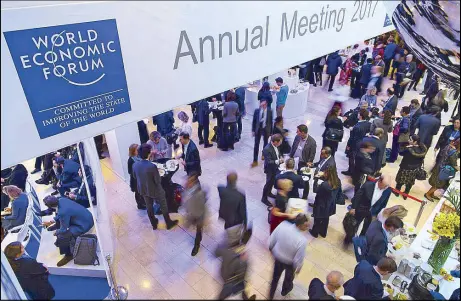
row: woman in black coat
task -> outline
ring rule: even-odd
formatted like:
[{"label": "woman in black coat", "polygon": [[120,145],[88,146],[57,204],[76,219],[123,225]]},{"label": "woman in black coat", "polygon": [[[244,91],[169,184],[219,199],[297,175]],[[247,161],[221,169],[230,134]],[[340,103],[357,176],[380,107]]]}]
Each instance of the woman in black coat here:
[{"label": "woman in black coat", "polygon": [[34,259],[26,255],[24,248],[20,242],[13,242],[7,245],[4,252],[23,290],[30,296],[32,300],[49,300],[55,297],[55,291],[48,279],[49,271],[43,264],[39,263]]},{"label": "woman in black coat", "polygon": [[[409,194],[412,187],[415,183],[416,175],[417,171],[423,166],[424,159],[427,153],[427,147],[423,144],[422,144],[418,135],[412,135],[410,138],[409,143],[404,150],[399,153],[404,157],[401,162],[399,170],[396,177],[396,189],[400,191],[405,184],[405,194]],[[399,195],[397,192],[396,194],[397,198]],[[405,199],[408,197],[404,196],[403,198]]]},{"label": "woman in black coat", "polygon": [[273,101],[273,97],[270,89],[270,85],[269,82],[264,82],[261,88],[258,93],[258,99],[259,101],[263,100],[263,99],[267,101],[268,107],[270,109]]},{"label": "woman in black coat", "polygon": [[332,154],[333,157],[338,148],[338,144],[342,141],[344,129],[343,122],[340,116],[341,114],[341,108],[335,105],[328,114],[324,122],[325,126],[325,130],[322,136],[323,138],[323,144],[322,148],[327,146],[331,148]]},{"label": "woman in black coat", "polygon": [[135,198],[137,205],[138,209],[143,210],[147,209],[146,208],[146,204],[143,197],[138,193],[137,188],[137,182],[133,175],[133,164],[136,162],[141,160],[141,159],[138,155],[138,149],[139,145],[137,144],[132,144],[129,148],[128,170],[128,172],[130,175],[130,185],[131,191],[135,193]]},{"label": "woman in black coat", "polygon": [[325,238],[327,234],[327,231],[329,222],[329,218],[332,213],[333,203],[335,206],[335,198],[336,196],[334,192],[338,190],[340,186],[339,178],[335,174],[332,169],[337,168],[334,166],[329,166],[323,173],[319,171],[318,175],[323,182],[319,185],[318,180],[314,181],[314,185],[313,189],[316,194],[313,210],[314,224],[311,230],[308,230],[313,237],[317,238],[319,234]]},{"label": "woman in black coat", "polygon": [[360,188],[365,179],[365,175],[370,175],[374,173],[373,166],[373,161],[370,155],[372,153],[376,150],[375,146],[370,142],[362,142],[360,146],[360,150],[355,156],[355,162],[353,171],[351,176],[354,187],[354,193],[356,193]]},{"label": "woman in black coat", "polygon": [[437,151],[440,149],[444,149],[450,142],[460,138],[460,121],[459,117],[454,117],[452,121],[453,124],[449,126],[446,126],[441,134],[435,147],[435,151]]}]

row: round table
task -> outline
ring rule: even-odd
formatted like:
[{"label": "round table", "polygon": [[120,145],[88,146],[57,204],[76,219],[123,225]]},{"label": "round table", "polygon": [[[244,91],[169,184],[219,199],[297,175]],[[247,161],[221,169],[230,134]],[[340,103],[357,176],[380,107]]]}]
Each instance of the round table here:
[{"label": "round table", "polygon": [[171,171],[167,171],[165,167],[166,162],[174,159],[168,158],[163,158],[152,162],[157,164],[162,165],[165,172],[163,176],[161,176],[161,185],[165,192],[167,204],[170,213],[178,213],[179,204],[175,200],[175,188],[178,184],[173,182],[172,179],[173,175],[178,171],[179,167],[179,163],[176,164],[175,170]]}]

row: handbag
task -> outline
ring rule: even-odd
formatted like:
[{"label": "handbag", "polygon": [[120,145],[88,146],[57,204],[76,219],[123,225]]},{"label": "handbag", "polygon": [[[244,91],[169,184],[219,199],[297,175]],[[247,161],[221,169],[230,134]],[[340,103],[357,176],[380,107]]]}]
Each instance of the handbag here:
[{"label": "handbag", "polygon": [[456,173],[455,169],[449,165],[444,165],[446,166],[441,166],[440,169],[439,173],[438,178],[440,181],[447,181],[453,178],[455,178],[454,177]]},{"label": "handbag", "polygon": [[424,168],[424,162],[423,164],[420,168],[416,169],[415,173],[415,177],[416,179],[421,181],[426,180],[428,175],[425,169]]},{"label": "handbag", "polygon": [[342,129],[328,128],[327,129],[325,135],[325,139],[330,141],[341,142],[343,137],[344,132]]},{"label": "handbag", "polygon": [[75,240],[72,234],[69,230],[66,230],[65,232],[58,234],[56,239],[55,246],[58,247],[66,247],[71,246],[73,239],[75,242]]}]

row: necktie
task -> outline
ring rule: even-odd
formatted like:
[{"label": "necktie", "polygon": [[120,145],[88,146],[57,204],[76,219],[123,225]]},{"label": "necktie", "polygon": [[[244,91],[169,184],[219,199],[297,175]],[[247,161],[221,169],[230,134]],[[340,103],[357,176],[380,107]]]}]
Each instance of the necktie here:
[{"label": "necktie", "polygon": [[264,126],[263,122],[264,120],[264,110],[262,110],[262,113],[260,121],[260,128],[263,128]]}]

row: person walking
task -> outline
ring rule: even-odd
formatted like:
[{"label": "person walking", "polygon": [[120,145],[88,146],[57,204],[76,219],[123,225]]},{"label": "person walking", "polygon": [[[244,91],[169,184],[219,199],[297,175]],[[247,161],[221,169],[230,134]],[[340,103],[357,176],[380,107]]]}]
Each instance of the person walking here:
[{"label": "person walking", "polygon": [[417,91],[416,88],[418,86],[419,82],[424,75],[425,70],[427,69],[426,67],[421,61],[417,60],[417,65],[416,70],[409,85],[408,86],[408,91],[410,91],[413,87],[413,91]]},{"label": "person walking", "polygon": [[285,106],[288,95],[289,89],[287,85],[283,83],[283,79],[281,77],[277,77],[279,78],[276,78],[276,83],[279,88],[278,92],[276,94],[277,101],[276,102],[276,111],[277,117],[281,117]]},{"label": "person walking", "polygon": [[432,107],[427,110],[425,114],[421,115],[417,120],[415,124],[415,128],[419,130],[417,133],[420,138],[422,143],[428,148],[430,148],[432,144],[433,137],[437,134],[439,130],[441,125],[441,120],[435,116],[440,112],[437,108]]},{"label": "person walking", "polygon": [[158,220],[155,215],[153,206],[155,201],[160,204],[163,216],[166,223],[167,229],[172,229],[179,221],[170,219],[165,193],[161,185],[161,179],[156,165],[147,160],[151,151],[151,146],[148,144],[142,144],[139,151],[142,160],[134,163],[133,166],[133,175],[136,181],[138,193],[143,196],[147,209],[147,213],[153,230],[157,230]]},{"label": "person walking", "polygon": [[330,147],[332,152],[332,156],[334,156],[338,148],[339,143],[341,142],[344,134],[344,129],[343,122],[341,116],[341,108],[337,106],[333,106],[333,107],[328,114],[326,118],[324,123],[325,127],[324,133],[322,135],[323,139],[323,143],[322,148],[326,147]]},{"label": "person walking", "polygon": [[272,206],[272,204],[268,201],[268,197],[276,198],[271,192],[272,187],[274,186],[277,172],[279,165],[284,162],[282,157],[280,155],[278,148],[281,144],[283,138],[277,134],[271,137],[271,143],[266,146],[263,151],[264,161],[264,172],[266,175],[266,182],[263,189],[262,197],[261,202],[268,206]]},{"label": "person walking", "polygon": [[235,102],[236,98],[235,92],[229,91],[226,96],[226,101],[223,108],[223,130],[224,146],[221,150],[226,152],[229,148],[233,150],[237,132],[237,120],[239,113],[239,105]]},{"label": "person walking", "polygon": [[333,91],[333,85],[336,77],[338,73],[338,69],[342,64],[342,60],[340,56],[339,55],[339,51],[337,51],[329,55],[326,61],[327,69],[326,73],[328,74],[329,78],[330,79],[325,82],[325,86],[328,82],[329,83],[328,90],[329,92]]},{"label": "person walking", "polygon": [[253,162],[250,167],[254,167],[258,165],[258,157],[261,138],[263,138],[263,144],[265,149],[268,143],[269,137],[272,131],[272,109],[268,108],[268,104],[266,100],[262,100],[260,103],[260,107],[254,111],[252,125],[252,134],[255,139],[253,158]]},{"label": "person walking", "polygon": [[[401,191],[402,186],[405,186],[404,194],[409,194],[412,187],[415,183],[416,176],[418,171],[422,168],[424,163],[424,159],[428,151],[426,146],[422,144],[418,135],[412,135],[410,138],[409,143],[400,153],[403,157],[400,166],[399,170],[396,176],[396,189]],[[398,198],[401,194],[395,193]],[[404,199],[407,199],[407,196],[403,196]]]},{"label": "person walking", "polygon": [[[388,142],[389,133],[392,133],[393,129],[392,114],[390,111],[381,111],[379,115],[380,115],[380,117],[373,120],[373,121],[370,128],[370,133],[374,133],[377,127],[378,128],[382,128],[384,132],[382,136],[380,137],[384,145],[386,146]],[[385,155],[384,158],[383,163],[385,163]]]},{"label": "person walking", "polygon": [[367,58],[366,63],[366,64],[361,67],[360,74],[359,84],[360,86],[361,95],[364,95],[367,89],[368,84],[371,78],[371,70],[373,66],[373,59],[371,58]]},{"label": "person walking", "polygon": [[237,143],[241,138],[243,126],[242,125],[242,118],[246,116],[245,99],[245,94],[246,88],[243,86],[239,86],[235,91],[235,93],[237,97],[236,101],[239,107],[239,114],[237,118],[237,122],[238,132],[236,139]]},{"label": "person walking", "polygon": [[246,197],[244,193],[237,189],[237,173],[231,171],[227,176],[227,186],[218,186],[218,190],[220,199],[219,214],[219,218],[224,221],[224,229],[226,229],[239,225],[246,227],[247,223],[247,212]]},{"label": "person walking", "polygon": [[355,162],[354,169],[351,176],[354,187],[354,194],[358,193],[357,192],[365,181],[367,175],[372,175],[374,172],[373,166],[373,162],[372,158],[370,154],[375,152],[376,148],[371,142],[362,142],[360,146],[360,150],[356,153],[355,158]]},{"label": "person walking", "polygon": [[457,159],[459,158],[460,150],[460,138],[451,142],[442,150],[438,154],[436,159],[436,163],[431,172],[431,175],[429,179],[429,183],[432,187],[424,194],[425,198],[432,202],[435,200],[439,200],[440,198],[435,196],[434,194],[437,189],[447,189],[450,183],[450,179],[441,178],[440,173],[442,169],[447,169],[453,172],[459,171],[459,167],[457,164]]},{"label": "person walking", "polygon": [[269,300],[273,299],[281,275],[285,270],[285,276],[282,287],[282,296],[286,296],[293,288],[293,282],[295,274],[299,273],[302,267],[305,255],[305,251],[307,246],[307,239],[302,233],[308,229],[308,219],[306,215],[302,214],[298,214],[293,223],[286,221],[282,222],[274,231],[270,236],[269,248],[275,260],[272,280],[271,282],[269,294]]},{"label": "person walking", "polygon": [[316,238],[320,235],[324,238],[326,238],[329,222],[330,215],[334,214],[333,211],[336,212],[335,207],[336,205],[334,191],[340,188],[340,184],[339,179],[333,170],[336,166],[330,166],[324,171],[319,173],[318,178],[322,180],[320,184],[315,180],[313,189],[316,194],[313,210],[314,224],[311,230],[309,231],[312,236]]},{"label": "person walking", "polygon": [[196,235],[193,248],[190,256],[196,256],[199,250],[202,237],[202,231],[204,224],[205,218],[207,211],[206,205],[207,199],[207,194],[202,188],[198,178],[197,174],[190,174],[188,176],[182,198],[185,204],[186,212],[186,221],[185,226],[187,229],[190,225],[194,225],[196,228]]},{"label": "person walking", "polygon": [[365,109],[360,109],[358,116],[359,121],[355,124],[350,133],[350,136],[347,143],[346,150],[346,154],[349,159],[349,166],[347,171],[342,171],[341,173],[347,176],[351,176],[354,169],[355,169],[354,165],[355,155],[359,150],[358,148],[359,144],[363,139],[366,135],[366,134],[370,132],[371,124],[368,120],[369,115],[369,111]]}]

